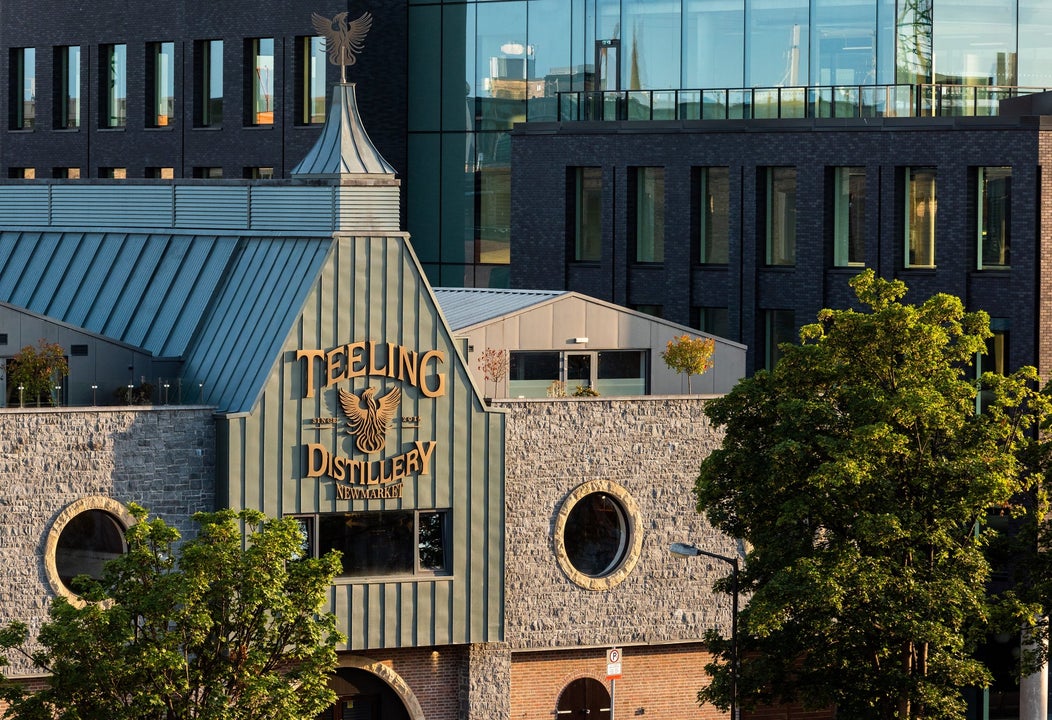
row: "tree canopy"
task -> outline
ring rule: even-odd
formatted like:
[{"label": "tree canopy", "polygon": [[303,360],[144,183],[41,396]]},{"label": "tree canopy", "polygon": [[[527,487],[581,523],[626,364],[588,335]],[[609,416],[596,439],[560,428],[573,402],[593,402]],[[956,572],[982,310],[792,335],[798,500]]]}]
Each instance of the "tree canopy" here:
[{"label": "tree canopy", "polygon": [[661,356],[667,367],[681,374],[686,374],[689,395],[691,375],[702,374],[712,367],[712,357],[715,347],[715,342],[712,338],[690,337],[687,333],[669,340]]},{"label": "tree canopy", "polygon": [[[917,305],[903,303],[905,284],[880,278],[867,269],[851,281],[863,310],[822,310],[815,323],[802,328],[800,345],[785,344],[777,367],[743,380],[727,395],[706,404],[706,415],[726,429],[724,443],[703,462],[696,486],[698,507],[716,528],[746,541],[748,550],[740,577],[740,590],[751,597],[739,617],[738,695],[740,704],[798,701],[813,707],[837,705],[839,715],[856,719],[963,718],[962,687],[987,684],[990,672],[970,654],[990,618],[985,520],[990,507],[1006,506],[1037,480],[1018,459],[1048,407],[1032,367],[1007,376],[984,375],[977,387],[971,365],[991,335],[987,314],[965,312],[960,299],[940,293]],[[713,682],[699,693],[699,701],[729,705],[733,661],[730,642],[713,631],[708,638],[719,655],[707,669]],[[983,411],[976,411],[980,386]]]},{"label": "tree canopy", "polygon": [[199,534],[181,545],[178,531],[134,505],[129,508],[138,521],[127,532],[128,553],[107,563],[101,581],[81,576],[76,583],[84,603],[56,597],[33,646],[27,646],[27,627],[17,622],[0,630],[0,645],[8,653],[23,652],[51,676],[45,689],[30,693],[14,679],[0,684],[0,698],[11,704],[5,716],[17,720],[127,720],[158,717],[173,720],[295,720],[316,715],[335,700],[326,683],[336,661],[335,646],[339,639],[333,615],[318,613],[340,564],[336,552],[317,559],[303,556],[303,537],[295,518],[267,519],[257,511],[198,513]]}]

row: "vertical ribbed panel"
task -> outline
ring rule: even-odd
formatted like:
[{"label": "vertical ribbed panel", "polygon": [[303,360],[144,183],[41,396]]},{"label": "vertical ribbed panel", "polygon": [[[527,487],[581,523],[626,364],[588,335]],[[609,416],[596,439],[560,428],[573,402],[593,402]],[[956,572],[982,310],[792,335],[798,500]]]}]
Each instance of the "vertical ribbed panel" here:
[{"label": "vertical ribbed panel", "polygon": [[[272,515],[411,509],[448,509],[451,517],[452,577],[400,577],[370,582],[340,581],[332,592],[332,607],[348,640],[346,647],[354,650],[500,641],[503,635],[503,553],[504,521],[503,474],[504,415],[486,411],[404,237],[354,237],[336,237],[333,250],[319,271],[281,350],[277,355],[259,402],[248,416],[225,421],[225,431],[239,436],[229,444],[246,449],[242,456],[229,458],[229,496]],[[306,478],[304,443],[317,441],[338,455],[363,458],[345,429],[337,399],[338,388],[360,394],[365,387],[376,387],[379,395],[396,386],[402,390],[401,405],[387,435],[387,447],[369,460],[401,454],[416,440],[436,440],[430,474],[406,477],[401,499],[338,500],[332,478]],[[306,398],[304,362],[295,360],[297,349],[327,349],[362,340],[395,343],[420,352],[437,349],[445,354],[446,394],[430,399],[414,387],[391,378],[367,377],[346,380],[326,389],[315,376],[315,398]],[[341,417],[340,427],[318,427],[311,422],[317,417]],[[401,428],[401,416],[419,416],[419,429]]]}]

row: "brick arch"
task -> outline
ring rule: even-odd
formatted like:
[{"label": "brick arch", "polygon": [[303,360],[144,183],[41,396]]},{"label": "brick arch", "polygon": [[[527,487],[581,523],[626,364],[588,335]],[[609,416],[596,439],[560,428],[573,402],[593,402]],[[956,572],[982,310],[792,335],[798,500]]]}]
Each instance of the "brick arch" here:
[{"label": "brick arch", "polygon": [[426,720],[420,704],[404,679],[388,666],[363,656],[353,655],[339,655],[336,667],[359,669],[374,675],[381,679],[392,689],[402,702],[411,719],[412,720]]}]

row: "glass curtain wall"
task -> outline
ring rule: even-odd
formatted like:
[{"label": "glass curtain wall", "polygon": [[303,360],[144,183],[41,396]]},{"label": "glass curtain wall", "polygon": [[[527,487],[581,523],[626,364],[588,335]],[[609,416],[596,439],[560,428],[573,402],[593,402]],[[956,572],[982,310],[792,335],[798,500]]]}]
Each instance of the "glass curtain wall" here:
[{"label": "glass curtain wall", "polygon": [[[955,83],[1052,87],[1052,2],[1038,0],[798,0],[409,0],[409,165],[407,169],[408,225],[418,254],[432,282],[443,285],[506,287],[513,240],[510,236],[510,130],[516,122],[557,120],[557,92],[580,92],[586,110],[599,102],[606,118],[634,112],[644,116],[725,117],[726,104],[755,103],[754,114],[791,114],[784,87],[825,87],[830,107],[848,110],[884,101],[866,87],[877,84]],[[976,96],[949,93],[939,101],[952,104],[976,100]],[[723,89],[758,88],[755,94],[727,97]],[[803,106],[807,93],[799,92],[788,101]],[[260,109],[253,120],[266,122],[268,109]],[[993,107],[997,100],[992,94],[984,101]]]}]

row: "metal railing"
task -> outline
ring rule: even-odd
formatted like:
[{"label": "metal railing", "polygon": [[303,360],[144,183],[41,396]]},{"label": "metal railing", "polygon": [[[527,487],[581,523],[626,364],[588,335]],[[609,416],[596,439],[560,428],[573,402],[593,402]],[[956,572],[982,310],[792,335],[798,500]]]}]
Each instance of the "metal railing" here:
[{"label": "metal railing", "polygon": [[998,116],[1000,100],[1046,91],[1046,88],[1010,86],[975,86],[925,84],[921,85],[883,85],[795,87],[561,92],[557,94],[557,116],[559,121],[625,121],[832,118],[971,116]]}]

